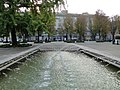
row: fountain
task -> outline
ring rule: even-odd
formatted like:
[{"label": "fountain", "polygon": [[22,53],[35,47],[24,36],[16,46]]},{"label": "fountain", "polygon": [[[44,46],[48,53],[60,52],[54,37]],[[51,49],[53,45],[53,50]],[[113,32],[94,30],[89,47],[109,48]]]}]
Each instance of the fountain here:
[{"label": "fountain", "polygon": [[118,77],[118,75],[120,72],[118,69],[113,69],[108,67],[111,65],[105,63],[101,61],[96,60],[85,55],[80,53],[79,50],[75,52],[67,52],[64,50],[69,50],[69,48],[75,48],[72,46],[73,47],[67,46],[65,46],[61,48],[54,51],[44,52],[40,53],[42,52],[35,53],[33,56],[27,57],[25,58],[27,59],[22,62],[17,62],[17,66],[14,66],[14,68],[10,67],[9,66],[6,70],[9,72],[1,72],[0,81],[0,90],[119,90],[120,86],[120,81]]}]

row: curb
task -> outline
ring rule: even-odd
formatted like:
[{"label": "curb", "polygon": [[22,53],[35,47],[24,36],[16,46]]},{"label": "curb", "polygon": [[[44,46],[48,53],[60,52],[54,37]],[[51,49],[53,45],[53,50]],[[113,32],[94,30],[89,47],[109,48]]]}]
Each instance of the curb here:
[{"label": "curb", "polygon": [[5,58],[5,61],[4,62],[0,64],[0,71],[1,71],[12,65],[21,60],[29,56],[34,54],[35,53],[39,51],[40,46],[36,46],[36,47],[29,49],[25,51],[19,53],[15,55],[13,55],[9,58]]},{"label": "curb", "polygon": [[116,56],[111,56],[101,52],[95,49],[90,48],[85,46],[74,44],[76,46],[80,48],[79,51],[84,53],[88,55],[96,58],[97,59],[99,59],[103,61],[108,63],[109,64],[113,65],[119,68],[120,68],[120,58],[114,57]]}]

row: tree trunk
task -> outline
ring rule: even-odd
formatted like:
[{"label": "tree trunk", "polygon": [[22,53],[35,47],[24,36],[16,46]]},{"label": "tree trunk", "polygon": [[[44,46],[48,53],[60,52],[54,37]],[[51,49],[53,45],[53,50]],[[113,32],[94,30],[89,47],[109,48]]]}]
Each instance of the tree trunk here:
[{"label": "tree trunk", "polygon": [[70,32],[70,40],[72,40],[72,34]]},{"label": "tree trunk", "polygon": [[98,33],[99,37],[99,40],[101,40],[101,34],[100,29]]},{"label": "tree trunk", "polygon": [[95,40],[96,35],[92,35],[91,38],[94,42],[96,39]]},{"label": "tree trunk", "polygon": [[27,35],[23,34],[23,43],[26,43],[26,36]]},{"label": "tree trunk", "polygon": [[8,29],[9,26],[7,24],[6,28],[7,26],[6,31],[7,29],[6,34],[6,43],[8,43],[9,31],[9,27]]},{"label": "tree trunk", "polygon": [[13,47],[17,46],[17,41],[15,28],[14,27],[11,31],[12,44],[12,46],[15,46]]},{"label": "tree trunk", "polygon": [[47,42],[49,42],[50,36],[48,33],[48,37]]},{"label": "tree trunk", "polygon": [[81,39],[81,35],[79,33],[79,40],[82,41]]},{"label": "tree trunk", "polygon": [[8,43],[8,37],[6,35],[6,43]]},{"label": "tree trunk", "polygon": [[68,39],[68,34],[66,34],[66,42]]},{"label": "tree trunk", "polygon": [[38,30],[38,36],[37,40],[38,38],[38,44],[40,42],[39,38],[40,34],[38,29],[37,32]]},{"label": "tree trunk", "polygon": [[83,37],[82,41],[85,41],[85,37],[86,36],[82,35],[82,39]]},{"label": "tree trunk", "polygon": [[114,33],[112,33],[112,44],[115,44],[115,40]]}]

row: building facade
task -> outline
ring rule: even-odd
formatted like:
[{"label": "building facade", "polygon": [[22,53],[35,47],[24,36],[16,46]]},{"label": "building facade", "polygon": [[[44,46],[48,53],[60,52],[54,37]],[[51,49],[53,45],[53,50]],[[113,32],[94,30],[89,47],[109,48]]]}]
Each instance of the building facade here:
[{"label": "building facade", "polygon": [[[78,16],[83,15],[84,15],[86,19],[86,25],[87,23],[86,28],[84,35],[85,36],[85,40],[91,40],[91,31],[89,27],[92,22],[93,24],[93,15],[86,13],[88,12],[81,14],[76,14],[68,13],[68,11],[66,10],[65,10],[61,11],[61,12],[56,14],[56,24],[55,29],[56,29],[58,37],[57,38],[59,37],[59,33],[58,33],[60,30],[64,30],[64,21],[66,17],[66,15],[70,15],[72,17],[73,23],[75,23],[77,19]],[[72,36],[73,36],[74,39],[74,36],[77,36],[73,34]]]}]

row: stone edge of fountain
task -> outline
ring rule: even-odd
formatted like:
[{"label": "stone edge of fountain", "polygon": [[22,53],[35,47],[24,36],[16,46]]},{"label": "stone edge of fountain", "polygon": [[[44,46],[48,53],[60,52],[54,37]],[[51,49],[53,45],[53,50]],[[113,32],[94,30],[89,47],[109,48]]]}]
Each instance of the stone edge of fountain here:
[{"label": "stone edge of fountain", "polygon": [[41,47],[38,46],[33,48],[32,48],[25,51],[19,52],[21,53],[15,54],[13,55],[8,58],[7,59],[6,57],[4,62],[0,64],[0,71],[1,71],[12,65],[25,58],[31,55],[32,55],[40,50],[39,48]]},{"label": "stone edge of fountain", "polygon": [[116,58],[118,57],[108,55],[99,51],[85,46],[77,45],[75,43],[75,46],[78,46],[80,48],[79,51],[87,55],[95,58],[103,61],[108,63],[109,64],[110,64],[116,67],[120,68],[120,58]]}]

